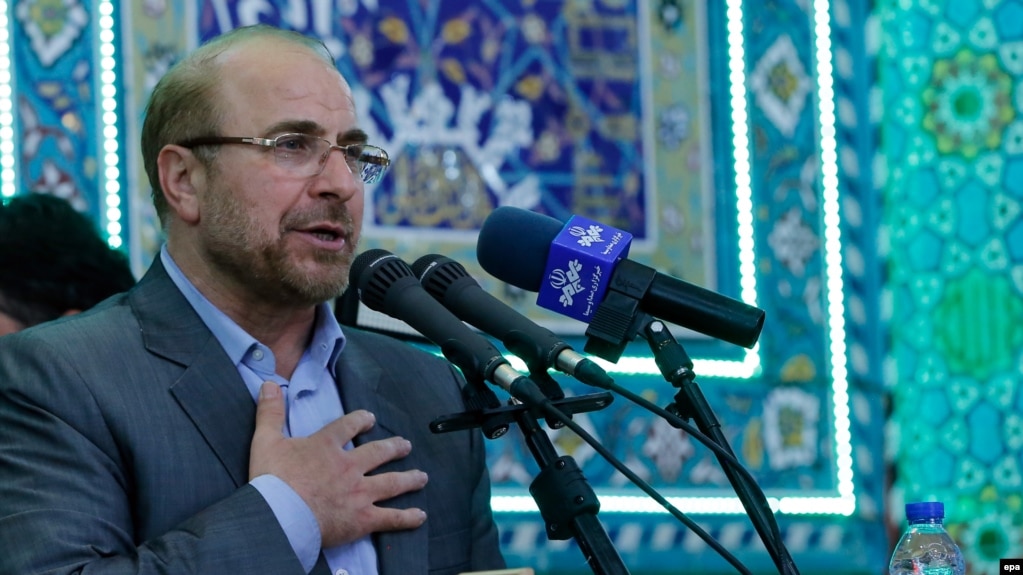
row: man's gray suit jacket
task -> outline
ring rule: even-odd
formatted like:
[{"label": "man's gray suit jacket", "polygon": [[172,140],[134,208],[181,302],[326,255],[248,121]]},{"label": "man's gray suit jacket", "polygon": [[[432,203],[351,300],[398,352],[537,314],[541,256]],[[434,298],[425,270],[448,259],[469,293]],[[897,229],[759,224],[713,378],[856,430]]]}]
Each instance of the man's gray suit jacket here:
[{"label": "man's gray suit jacket", "polygon": [[[0,338],[0,574],[48,573],[160,574],[199,573],[214,575],[299,574],[304,572],[264,498],[247,483],[250,442],[255,420],[255,404],[234,365],[157,261],[134,289],[106,301],[89,312]],[[462,411],[461,378],[445,361],[394,339],[345,327],[347,345],[338,361],[336,375],[345,410],[366,409],[376,415],[376,426],[356,443],[397,435],[412,441],[412,454],[379,470],[424,469],[430,476],[426,489],[390,500],[385,505],[426,509],[428,522],[416,529],[374,535],[381,575],[448,574],[503,567],[492,513],[482,434],[477,430],[432,435],[427,424],[438,416]],[[329,574],[322,555],[312,573]]]}]

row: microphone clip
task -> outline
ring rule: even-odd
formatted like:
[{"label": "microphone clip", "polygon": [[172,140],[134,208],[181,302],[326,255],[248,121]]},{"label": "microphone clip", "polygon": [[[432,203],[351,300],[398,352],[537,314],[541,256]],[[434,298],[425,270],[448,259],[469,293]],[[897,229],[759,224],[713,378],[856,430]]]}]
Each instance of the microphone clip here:
[{"label": "microphone clip", "polygon": [[619,262],[604,298],[597,306],[585,334],[588,338],[583,350],[615,364],[620,359],[628,343],[636,338],[639,332],[654,319],[640,308],[640,302],[651,286],[657,274],[653,268],[641,265],[626,259]]},{"label": "microphone clip", "polygon": [[[519,421],[532,407],[516,402],[506,405],[474,409],[470,406],[469,411],[441,416],[433,420],[430,425],[431,431],[436,434],[475,428],[481,428],[488,439],[495,439],[505,434],[512,423]],[[613,395],[607,391],[597,393],[551,400],[551,404],[569,416],[574,414],[602,410],[613,402]],[[564,424],[554,424],[558,427]]]}]

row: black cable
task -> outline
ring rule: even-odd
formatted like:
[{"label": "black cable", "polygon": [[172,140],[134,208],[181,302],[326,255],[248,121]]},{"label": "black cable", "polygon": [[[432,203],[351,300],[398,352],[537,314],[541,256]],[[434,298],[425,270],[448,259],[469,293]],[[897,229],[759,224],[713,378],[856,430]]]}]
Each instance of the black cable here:
[{"label": "black cable", "polygon": [[[656,490],[637,475],[580,426],[555,406],[548,399],[530,406],[543,410],[548,417],[552,417],[562,423],[592,447],[614,467],[633,483],[668,511],[672,515],[689,528],[721,556],[744,575],[752,575],[751,571],[746,567],[731,553],[686,515],[676,508],[661,495]],[[702,436],[701,443],[705,440],[709,442],[708,447],[720,449],[723,457],[734,459],[718,445],[687,423],[682,422],[687,426],[693,429],[693,436]]]},{"label": "black cable", "polygon": [[[758,496],[766,500],[766,496],[750,472],[730,453],[713,440],[701,432],[694,426],[688,422],[615,383],[612,383],[605,388],[618,394],[663,418],[673,425],[682,429],[717,454],[745,479]],[[778,526],[772,514],[767,514],[771,538],[771,542],[765,542],[765,548],[775,561],[780,555],[779,548],[783,544]]]},{"label": "black cable", "polygon": [[[753,476],[734,456],[731,452],[703,433],[693,425],[674,414],[654,404],[614,382],[612,378],[608,377],[597,387],[613,392],[622,396],[643,408],[663,418],[671,424],[685,431],[692,437],[713,451],[725,463],[732,467],[747,483],[758,496],[766,501],[766,496]],[[781,558],[787,557],[789,553],[781,553],[783,543],[778,526],[773,515],[768,513],[769,541],[764,541],[766,550],[777,564],[787,567],[782,571],[797,572],[788,560],[782,562]],[[679,519],[688,525],[685,520]]]}]

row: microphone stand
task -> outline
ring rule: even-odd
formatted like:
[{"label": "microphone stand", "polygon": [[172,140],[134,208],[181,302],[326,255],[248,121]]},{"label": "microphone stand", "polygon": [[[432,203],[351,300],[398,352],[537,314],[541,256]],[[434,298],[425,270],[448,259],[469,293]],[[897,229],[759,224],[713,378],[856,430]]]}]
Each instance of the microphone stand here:
[{"label": "microphone stand", "polygon": [[[509,420],[514,420],[523,433],[527,445],[541,470],[529,488],[545,522],[547,537],[552,540],[566,540],[574,537],[594,575],[629,575],[628,571],[597,516],[601,504],[572,456],[559,456],[549,437],[540,425],[532,407],[515,402],[510,405],[467,412],[442,417],[430,423],[434,434],[481,426],[489,439],[493,439],[486,429],[506,429]],[[602,409],[611,403],[612,397],[609,392],[576,397],[554,399],[549,403],[568,414]]]},{"label": "microphone stand", "polygon": [[[682,345],[677,342],[663,322],[646,316],[644,334],[660,371],[666,380],[679,390],[666,410],[685,420],[693,420],[698,429],[734,457],[733,453],[721,429],[720,424],[696,382],[692,362]],[[718,454],[718,459],[724,472],[744,507],[760,537],[782,575],[798,575],[798,570],[792,558],[780,539],[780,533],[769,506],[761,490],[755,489],[726,461]]]},{"label": "microphone stand", "polygon": [[[666,380],[679,389],[674,404],[668,406],[669,411],[675,411],[683,420],[694,419],[698,429],[730,454],[732,452],[716,418],[696,384],[691,360],[663,323],[643,310],[641,304],[644,295],[652,288],[656,271],[632,265],[625,272],[616,275],[604,298],[597,307],[586,331],[587,341],[584,350],[614,363],[620,358],[627,344],[642,332],[652,351],[659,369]],[[773,515],[761,490],[750,484],[719,455],[721,466],[781,575],[798,575],[798,570],[783,543]]]}]

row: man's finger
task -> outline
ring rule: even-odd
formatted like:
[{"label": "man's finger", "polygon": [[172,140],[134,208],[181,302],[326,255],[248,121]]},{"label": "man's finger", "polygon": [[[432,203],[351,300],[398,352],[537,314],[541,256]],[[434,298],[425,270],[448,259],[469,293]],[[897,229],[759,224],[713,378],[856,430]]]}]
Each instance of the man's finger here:
[{"label": "man's finger", "polygon": [[285,406],[280,387],[272,381],[265,381],[261,387],[257,405],[255,427],[253,438],[254,443],[261,437],[282,437],[282,432],[285,421]]},{"label": "man's finger", "polygon": [[426,521],[427,517],[426,513],[422,510],[417,508],[403,509],[382,508],[378,507],[374,509],[372,521],[375,526],[374,531],[386,531],[412,529],[419,527]]},{"label": "man's finger", "polygon": [[357,436],[370,430],[375,424],[375,416],[371,413],[365,410],[357,410],[343,416],[336,420],[329,423],[316,434],[328,434],[338,446],[342,447]]},{"label": "man's finger", "polygon": [[357,448],[363,461],[369,466],[368,469],[374,469],[385,463],[403,458],[409,455],[412,447],[409,441],[401,437],[392,437],[384,439],[371,441],[363,444]]},{"label": "man's finger", "polygon": [[409,471],[383,473],[370,476],[369,480],[373,482],[379,494],[377,501],[385,501],[402,494],[423,489],[428,482],[428,475],[420,470],[407,470]]}]

